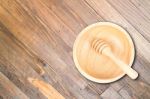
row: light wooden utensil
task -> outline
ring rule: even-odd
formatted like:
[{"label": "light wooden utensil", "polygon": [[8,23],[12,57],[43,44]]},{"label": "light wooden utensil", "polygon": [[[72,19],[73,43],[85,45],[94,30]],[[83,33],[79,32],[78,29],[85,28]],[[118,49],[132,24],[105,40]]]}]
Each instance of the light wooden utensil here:
[{"label": "light wooden utensil", "polygon": [[138,77],[138,73],[133,69],[127,65],[119,59],[115,57],[115,56],[112,52],[109,45],[108,46],[107,42],[104,41],[99,39],[95,39],[92,44],[92,46],[97,53],[98,51],[98,54],[102,54],[107,56],[117,64],[130,78],[135,79]]},{"label": "light wooden utensil", "polygon": [[134,60],[135,50],[134,51],[134,46],[132,40],[127,32],[121,27],[115,24],[108,22],[100,22],[89,26],[81,31],[77,38],[76,38],[73,49],[73,58],[76,66],[80,73],[88,79],[95,82],[102,83],[109,83],[117,80],[121,78],[126,74],[133,79],[135,79],[138,77],[138,73],[134,70],[131,67]]}]

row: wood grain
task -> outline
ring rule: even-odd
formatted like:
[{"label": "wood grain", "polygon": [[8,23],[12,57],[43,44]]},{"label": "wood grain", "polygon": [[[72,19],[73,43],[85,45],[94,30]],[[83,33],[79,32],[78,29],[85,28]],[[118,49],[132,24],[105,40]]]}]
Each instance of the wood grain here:
[{"label": "wood grain", "polygon": [[13,84],[7,77],[0,72],[0,95],[6,94],[5,95],[3,98],[7,99],[11,98],[26,99],[30,99],[21,91],[20,90],[20,89]]},{"label": "wood grain", "polygon": [[66,99],[56,91],[52,86],[47,83],[44,82],[44,81],[37,79],[29,77],[30,78],[27,78],[30,83],[34,86],[39,89],[39,91],[43,94],[49,99]]},{"label": "wood grain", "polygon": [[[150,2],[149,0],[128,0],[124,1],[120,0],[54,0],[0,0],[0,73],[1,71],[0,77],[4,79],[4,81],[11,85],[10,87],[16,93],[13,93],[7,88],[5,83],[1,81],[0,84],[0,98],[9,99],[15,99],[15,97],[31,98],[32,99],[46,99],[46,96],[31,84],[26,78],[31,77],[36,78],[43,81],[48,84],[53,86],[64,98],[69,99],[97,99],[102,98],[107,99],[112,97],[109,97],[109,93],[110,93],[117,98],[138,99],[146,99],[150,98],[149,94],[150,92],[150,71],[150,60],[150,36],[149,29],[150,21],[149,23],[150,14],[149,16]],[[74,64],[72,57],[72,49],[74,41],[81,30],[86,27],[86,26],[99,21],[108,21],[113,22],[121,26],[127,30],[133,39],[135,44],[136,52],[136,58],[133,67],[140,74],[139,78],[135,81],[133,81],[127,77],[124,78],[116,82],[109,84],[99,84],[91,82],[84,78],[77,70]]]}]

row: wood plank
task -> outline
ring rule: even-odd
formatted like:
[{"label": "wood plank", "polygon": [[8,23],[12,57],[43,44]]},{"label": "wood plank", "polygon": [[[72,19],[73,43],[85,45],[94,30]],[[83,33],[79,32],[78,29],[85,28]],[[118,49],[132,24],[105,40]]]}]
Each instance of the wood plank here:
[{"label": "wood plank", "polygon": [[[47,87],[48,86],[51,86],[49,90],[51,93],[52,94],[50,96],[46,96],[50,94],[50,93],[48,94],[43,93],[43,91],[40,91],[44,96],[49,98],[52,99],[59,99],[57,98],[62,99],[64,99],[63,96],[60,95],[50,84],[46,83],[45,82],[41,80],[40,83],[45,83]],[[11,76],[11,80],[15,81],[13,80],[15,80],[16,83],[14,84],[18,85],[19,83],[17,81],[18,78],[20,80],[22,81],[22,79],[18,77],[17,77],[17,79],[15,79],[14,78],[15,75],[14,74],[10,74],[13,76]],[[35,93],[37,91],[38,92],[37,88],[40,89],[38,87],[34,87],[36,88],[36,91],[35,90],[33,94],[32,92],[32,96],[29,97],[32,98],[33,98]],[[11,96],[15,98],[12,99],[18,98],[16,97],[20,97],[14,94],[12,95],[9,97],[7,97],[9,99],[11,98]],[[9,95],[8,92],[8,90],[7,90],[4,92],[5,94],[2,93],[4,96],[4,97],[7,96],[7,95],[6,95],[7,92],[8,96],[10,96]],[[23,87],[25,86],[19,86],[20,89],[26,89]],[[28,91],[30,91],[28,90],[32,87],[26,86],[25,87],[27,87]],[[9,76],[7,71],[5,67],[5,72],[7,72],[7,76]],[[37,98],[40,99],[40,97],[43,98],[41,99],[45,99],[42,97],[41,96],[39,97]],[[12,68],[8,67],[9,68],[12,70]],[[3,72],[3,68],[1,68],[0,69],[2,69]],[[31,84],[33,83],[29,81]],[[19,71],[14,70],[17,72]],[[18,75],[17,76],[20,74],[18,72]],[[8,85],[6,82],[7,86],[8,86]],[[19,93],[18,93],[19,95],[21,94]],[[34,81],[33,84],[34,86]],[[40,94],[37,95],[39,96]],[[25,98],[20,98],[23,99]],[[58,83],[57,85],[59,85]],[[5,87],[4,89],[6,89]],[[3,90],[2,88],[1,90]]]},{"label": "wood plank", "polygon": [[35,89],[37,88],[32,87],[29,83],[26,78],[29,76],[34,77],[40,78],[39,77],[38,75],[30,66],[34,64],[30,63],[32,60],[26,56],[25,52],[23,52],[21,48],[17,47],[17,45],[13,42],[12,38],[11,40],[7,34],[6,36],[7,32],[1,31],[0,32],[0,42],[1,40],[0,47],[0,71],[4,74],[23,92],[30,98],[34,98],[45,99],[45,97],[40,93]]},{"label": "wood plank", "polygon": [[[42,69],[37,67],[45,67],[41,70],[44,71],[48,69],[51,74],[50,76],[55,75],[56,75],[56,78],[51,77],[51,78],[46,79],[47,75],[45,73],[42,75],[43,79],[44,79],[51,84],[52,81],[57,80],[53,84],[57,83],[57,89],[64,93],[62,94],[69,97],[69,92],[68,90],[66,95],[66,91],[65,84],[63,87],[60,81],[58,84],[57,79],[61,78],[57,76],[53,70],[47,68],[48,66],[49,65],[42,60],[41,60],[35,55],[34,54],[29,52],[30,51],[25,51],[28,50],[22,47],[23,46],[18,45],[19,43],[20,42],[16,41],[14,37],[10,35],[9,36],[9,31],[6,31],[4,27],[1,24],[1,30],[4,32],[0,32],[1,43],[0,46],[0,56],[1,54],[0,61],[0,65],[1,63],[0,69],[3,73],[7,75],[9,79],[15,83],[18,87],[30,97],[32,98],[34,98],[32,97],[41,99],[40,98],[44,99],[43,95],[42,94],[38,92],[38,90],[31,85],[26,85],[27,81],[27,77],[31,77],[40,78],[38,74],[40,74],[40,71],[38,70]],[[56,88],[56,85],[55,86]]]},{"label": "wood plank", "polygon": [[41,92],[49,99],[65,99],[62,95],[57,92],[52,86],[47,83],[44,82],[44,81],[37,79],[29,77],[30,78],[27,78],[29,82],[37,88],[38,88],[40,92]]},{"label": "wood plank", "polygon": [[141,14],[143,14],[150,19],[150,5],[149,7],[150,3],[149,0],[144,0],[144,3],[143,0],[130,0],[130,1],[136,8],[137,9],[141,12],[143,13]]},{"label": "wood plank", "polygon": [[[109,0],[105,1],[105,0],[61,0],[12,0],[14,1],[6,0],[1,0],[0,5],[0,70],[10,81],[14,83],[16,87],[30,98],[40,99],[44,99],[49,96],[43,91],[34,87],[34,86],[38,84],[31,84],[26,78],[31,77],[36,78],[43,82],[51,85],[60,93],[67,99],[86,99],[111,98],[108,96],[114,96],[119,99],[127,97],[129,98],[137,98],[142,99],[150,97],[149,94],[150,90],[149,86],[150,82],[149,71],[150,58],[149,27],[149,0],[144,0],[144,2],[140,0],[128,0],[124,2],[120,0],[113,1]],[[135,46],[137,50],[135,63],[133,68],[140,73],[140,77],[135,81],[133,81],[127,77],[120,80],[111,84],[97,84],[89,81],[84,78],[77,70],[74,65],[72,58],[72,48],[75,38],[80,31],[88,25],[99,21],[110,21],[120,25],[126,29],[130,34],[135,42]],[[126,12],[126,8],[129,9]],[[0,96],[1,99],[1,93]]]},{"label": "wood plank", "polygon": [[[65,48],[61,48],[62,44],[62,42],[58,43],[59,46],[55,46],[50,43],[52,43],[50,38],[45,40],[45,37],[46,39],[48,35],[52,35],[51,30],[46,28],[46,29],[47,30],[49,30],[50,33],[47,34],[47,31],[44,31],[45,27],[42,26],[37,24],[32,21],[33,22],[31,26],[31,27],[36,26],[33,28],[39,29],[35,31],[42,31],[42,32],[38,34],[30,30],[34,30],[26,27],[28,26],[25,25],[26,21],[25,21],[23,25],[21,22],[19,26],[18,26],[20,30],[14,30],[11,25],[11,23],[18,23],[19,25],[19,22],[11,17],[9,17],[11,18],[6,20],[4,16],[5,16],[6,12],[2,14],[5,15],[1,18],[4,18],[5,22],[3,23],[8,26],[8,28],[12,31],[13,35],[25,44],[27,47],[28,48],[38,54],[38,57],[40,57],[48,63],[59,75],[63,75],[63,79],[66,84],[70,89],[69,90],[81,98],[79,94],[77,93],[80,93],[82,97],[86,97],[88,96],[84,93],[88,93],[89,96],[87,97],[93,97],[93,94],[95,94],[94,98],[95,97],[99,97],[99,93],[103,93],[102,92],[101,90],[105,90],[103,89],[108,87],[103,85],[102,85],[97,88],[98,85],[94,87],[96,90],[96,87],[99,92],[97,93],[97,91],[93,91],[93,93],[89,93],[88,89],[87,91],[86,89],[86,85],[88,88],[88,83],[86,79],[82,77],[78,71],[76,69],[74,65],[74,63],[71,56],[70,57],[70,53],[68,53],[63,49],[67,49]],[[26,32],[28,32],[30,31],[30,34],[26,35]],[[44,28],[44,29],[41,29],[40,26],[41,26]],[[31,16],[24,15],[24,16],[29,17]],[[56,45],[59,40],[59,38],[56,43]],[[41,46],[45,46],[43,47],[41,49]],[[26,24],[31,24],[32,23],[28,23]],[[31,37],[34,37],[32,40]],[[65,80],[68,79],[68,82]],[[39,28],[35,27],[38,26]],[[19,32],[20,34],[16,33]],[[33,17],[29,18],[32,19],[32,18]],[[58,37],[56,36],[55,36],[53,37]],[[56,50],[57,48],[58,50],[58,51]],[[74,85],[74,87],[71,86]],[[11,21],[10,23],[8,22]],[[70,39],[72,40],[71,37]],[[70,75],[67,74],[69,73]],[[78,88],[80,87],[81,89]],[[73,90],[78,90],[76,91]],[[9,9],[8,7],[7,9]],[[22,19],[24,19],[23,17]],[[65,64],[64,62],[65,60]],[[60,65],[61,63],[61,67]],[[12,22],[13,21],[15,22]],[[63,56],[60,56],[61,55]],[[104,87],[101,87],[102,86]]]},{"label": "wood plank", "polygon": [[129,78],[125,78],[127,79],[125,80],[130,82],[127,82],[130,84],[125,84],[125,85],[119,92],[121,95],[123,97],[129,99],[127,98],[131,99],[129,98],[134,99],[138,99],[136,98],[141,99],[145,99],[149,98],[149,95],[146,93],[150,93],[150,88],[149,84],[146,83],[148,82],[143,82],[142,80],[133,82],[134,81],[131,81],[127,80]]},{"label": "wood plank", "polygon": [[109,87],[106,91],[101,94],[102,99],[114,99],[112,98],[117,99],[124,99],[119,95],[121,94],[119,94],[111,87]]},{"label": "wood plank", "polygon": [[[84,2],[79,0],[77,1],[79,2],[73,1],[75,0],[69,1],[71,0],[66,1],[66,0],[65,1],[61,1],[60,5],[59,3],[56,2],[60,2],[59,0],[51,1],[51,2],[47,0],[46,0],[43,2],[50,10],[52,9],[53,12],[52,13],[60,17],[61,18],[60,14],[64,16],[62,20],[63,20],[62,22],[66,24],[68,24],[68,22],[66,18],[70,17],[69,16],[74,18],[74,16],[77,21],[76,24],[78,24],[79,27],[82,24],[80,23],[87,25],[85,24],[90,24],[94,22],[102,20],[102,18],[96,14],[96,12]],[[108,86],[108,85],[106,86],[102,85],[100,86],[96,84],[91,84],[90,82],[89,86],[93,86],[91,87],[94,88],[99,94],[103,92]],[[69,59],[66,59],[66,61],[65,61],[67,65],[75,65],[74,64],[72,60],[72,56],[71,54],[71,58],[69,54]],[[75,33],[80,33],[78,32],[82,30],[79,28],[75,28]],[[83,13],[82,15],[81,10],[78,10],[81,9],[87,10],[84,12],[88,12],[85,14]],[[33,11],[30,11],[28,8],[29,13],[33,13]],[[53,3],[54,3],[51,8],[51,6],[52,5],[47,5],[52,3]],[[62,11],[57,11],[57,7],[60,10],[61,8],[61,10]],[[78,7],[79,9],[75,9],[77,5]],[[78,19],[78,15],[82,16]],[[56,53],[62,54],[60,52],[60,51]],[[63,57],[64,57],[64,53],[63,52],[63,56],[62,58],[64,59]],[[66,13],[66,9],[67,11],[69,13]],[[70,26],[71,22],[69,25],[66,26]],[[73,40],[71,39],[70,39],[71,41]],[[60,44],[59,44],[60,46],[62,45]],[[66,58],[68,56],[67,54]],[[31,8],[30,6],[29,8]],[[73,27],[75,27],[74,25]],[[67,60],[71,60],[69,61]],[[69,64],[67,63],[69,62]],[[59,8],[60,6],[60,9]],[[49,36],[49,33],[48,34]],[[79,83],[80,85],[80,82]]]},{"label": "wood plank", "polygon": [[[102,17],[97,14],[98,13],[94,11],[96,10],[94,10],[85,2],[83,1],[85,0],[64,0],[64,3],[67,7],[69,11],[73,13],[73,15],[79,16],[81,19],[82,20],[83,20],[82,24],[86,23],[85,24],[86,26],[99,21],[103,21]],[[79,28],[80,31],[78,31],[78,34],[81,30]],[[76,21],[79,22],[81,21]]]},{"label": "wood plank", "polygon": [[124,18],[139,31],[144,38],[150,43],[150,37],[149,33],[150,29],[147,27],[150,27],[149,21],[150,22],[149,18],[141,11],[138,9],[137,8],[130,0],[123,1],[121,0],[108,0],[109,4],[111,4]]},{"label": "wood plank", "polygon": [[[30,97],[34,97],[36,98],[32,92],[31,93],[31,94],[28,93],[29,92],[32,91],[33,90],[30,90],[31,87],[24,85],[26,88],[25,88],[22,86],[20,86],[20,83],[22,84],[26,84],[26,77],[31,76],[38,78],[39,78],[35,72],[36,70],[36,72],[40,74],[41,73],[41,66],[39,66],[38,65],[42,65],[35,61],[34,62],[34,57],[36,57],[37,56],[32,57],[30,56],[32,53],[29,54],[29,51],[28,53],[21,47],[16,44],[16,39],[14,39],[12,35],[7,35],[11,33],[1,24],[0,27],[0,36],[1,42],[0,46],[1,50],[0,54],[1,56],[0,61],[1,65],[0,67],[2,72],[4,72],[11,80],[15,82],[15,84],[19,86],[20,89],[23,89],[24,92],[25,90],[28,89],[28,92],[27,92]],[[8,63],[10,62],[15,66],[13,67]],[[43,62],[42,66],[46,65]],[[19,79],[19,81],[21,80],[22,82],[17,82]],[[41,94],[38,94],[38,98],[40,98],[39,95]],[[32,66],[35,71],[32,70]],[[45,70],[43,69],[42,69],[43,72]],[[20,56],[21,58],[21,59],[19,58]],[[20,74],[21,71],[22,74]],[[44,98],[45,97],[41,98],[44,99]],[[41,60],[40,62],[42,63]],[[38,66],[39,67],[35,67],[37,66]],[[14,76],[9,76],[12,75]],[[6,57],[6,61],[5,59]],[[29,67],[30,65],[31,67]],[[23,64],[20,64],[21,63]],[[20,65],[22,66],[19,66]],[[19,74],[18,72],[19,71]]]},{"label": "wood plank", "polygon": [[[102,21],[103,20],[101,16],[100,16],[85,2],[83,1],[85,0],[75,0],[77,1],[71,0],[63,0],[65,1],[61,1],[61,8],[62,10],[66,11],[67,8],[67,11],[72,13],[76,19],[76,16],[79,16],[80,18],[80,20],[77,20],[78,25],[79,27],[81,23],[87,25],[91,24],[98,21]],[[105,85],[99,85],[97,84],[89,83],[88,86],[93,88],[97,92],[100,94],[107,88],[108,88],[109,84]],[[63,14],[62,11],[57,12],[56,10],[58,9],[56,9],[52,11],[54,12],[54,13],[59,16],[60,13],[61,15],[61,12],[63,16]],[[75,28],[76,31],[73,31],[78,34],[81,30],[80,28]],[[47,5],[50,3],[49,0],[46,0],[47,3],[44,3],[49,7],[51,6]],[[60,2],[60,0],[55,0],[55,4],[56,2],[58,6],[57,7],[59,6],[58,2]],[[66,24],[68,23],[68,21],[64,21],[66,22],[62,21]],[[63,19],[68,17],[69,16],[64,16]],[[67,7],[64,9],[62,6],[63,6]],[[83,10],[80,10],[81,9]],[[69,14],[70,16],[70,13]],[[72,58],[72,55],[71,56]]]},{"label": "wood plank", "polygon": [[14,99],[29,99],[29,97],[28,97],[17,87],[3,74],[0,72],[0,96],[1,96],[5,99],[11,99],[9,98]]},{"label": "wood plank", "polygon": [[[34,50],[37,50],[40,51],[41,54],[39,56],[40,58],[41,56],[45,58],[45,56],[47,56],[46,58],[48,59],[50,66],[53,66],[53,69],[58,70],[56,71],[60,74],[58,75],[62,75],[61,73],[63,73],[63,78],[64,85],[62,86],[65,86],[66,85],[70,91],[71,92],[76,95],[77,98],[87,97],[91,96],[89,97],[99,97],[99,95],[95,91],[91,90],[91,92],[94,91],[92,92],[94,93],[89,93],[89,91],[85,89],[84,91],[84,85],[86,84],[85,81],[84,81],[80,78],[78,76],[76,77],[77,74],[74,74],[70,76],[69,74],[68,76],[68,73],[72,74],[72,72],[72,71],[66,69],[65,71],[66,71],[65,73],[63,68],[67,67],[66,66],[66,64],[61,60],[60,59],[56,54],[57,53],[53,51],[51,45],[47,45],[47,43],[45,43],[46,42],[39,38],[39,35],[37,34],[35,34],[31,32],[33,34],[29,34],[32,36],[26,35],[26,31],[30,29],[29,28],[25,28],[27,29],[25,31],[24,29],[25,29],[23,26],[23,28],[21,27],[23,30],[19,31],[19,32],[23,32],[24,31],[23,38],[20,33],[19,36],[17,33],[18,29],[17,31],[13,31],[14,35],[16,32],[17,38],[18,36],[20,40],[20,36],[22,40],[26,40],[30,46],[30,48],[28,48],[33,50],[32,48],[34,47],[36,47],[36,49],[34,48]],[[41,48],[41,45],[39,45],[42,44],[42,46],[45,46],[45,48]],[[47,37],[44,35],[42,35],[43,31],[41,34],[41,36]],[[71,59],[71,63],[73,63],[72,59],[70,58],[69,60]],[[34,37],[33,40],[29,37]],[[72,82],[74,82],[74,87],[71,86],[73,86]],[[73,72],[74,73],[78,73],[78,75],[80,74],[76,71],[77,72]],[[80,89],[79,90],[79,85],[82,88]],[[37,46],[38,45],[36,44],[39,44],[37,49],[36,45]],[[75,79],[78,79],[79,82],[75,82],[78,81]],[[50,54],[47,54],[47,50],[48,52]],[[25,38],[28,37],[28,40]],[[34,46],[32,45],[29,44],[34,44]],[[85,94],[88,93],[88,96]],[[58,49],[60,50],[59,46]],[[16,19],[12,20],[15,21],[15,20]],[[18,24],[20,23],[18,22],[17,22]],[[32,30],[31,28],[30,32]],[[36,26],[38,25],[33,25]],[[73,91],[76,90],[78,91]],[[22,24],[21,22],[20,24]],[[24,41],[23,43],[25,43]],[[42,41],[43,43],[41,43]],[[25,45],[27,45],[26,43]],[[63,59],[65,59],[64,57]],[[61,63],[61,67],[60,65]],[[73,77],[74,75],[74,79]],[[59,90],[61,90],[60,88]],[[3,14],[4,16],[4,13]],[[36,42],[37,41],[39,42]],[[61,68],[63,69],[60,69]],[[67,79],[69,80],[66,80]],[[88,89],[88,86],[87,87]],[[93,95],[94,94],[96,95]]]},{"label": "wood plank", "polygon": [[119,93],[123,98],[128,99],[135,99],[139,98],[140,99],[139,97],[135,95],[134,91],[131,89],[130,90],[130,86],[126,85],[125,86],[125,87],[120,90]]},{"label": "wood plank", "polygon": [[[22,0],[18,0],[19,3],[22,4],[26,4],[27,6],[25,7],[31,16],[36,17],[36,19],[40,21],[40,24],[45,25],[43,26],[47,27],[49,33],[50,31],[50,30],[56,34],[57,34],[58,37],[62,37],[61,38],[65,43],[71,47],[72,47],[73,43],[70,39],[75,40],[75,35],[73,31],[64,23],[61,20],[61,19],[50,10],[52,8],[47,7],[45,3],[43,1],[37,0],[38,1],[34,0],[30,1],[31,0],[25,0],[27,1]],[[34,14],[32,13],[31,12],[31,11],[35,13]],[[50,4],[49,2],[48,4]],[[34,5],[34,9],[33,7]]]}]

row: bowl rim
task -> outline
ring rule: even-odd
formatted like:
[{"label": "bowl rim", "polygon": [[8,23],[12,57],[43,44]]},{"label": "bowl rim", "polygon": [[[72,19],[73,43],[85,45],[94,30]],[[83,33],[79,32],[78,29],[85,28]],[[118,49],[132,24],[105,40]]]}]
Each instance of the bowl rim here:
[{"label": "bowl rim", "polygon": [[76,56],[76,49],[80,39],[84,33],[93,27],[98,26],[104,25],[113,26],[113,27],[118,29],[127,36],[128,41],[129,39],[130,46],[134,47],[131,49],[132,56],[131,54],[131,59],[129,65],[131,67],[133,63],[135,55],[135,49],[133,41],[131,37],[127,31],[125,30],[120,26],[116,24],[109,22],[99,22],[89,25],[80,32],[77,37],[74,43],[73,48],[73,59],[75,63],[75,65],[78,70],[83,76],[89,80],[90,80],[97,83],[110,83],[116,81],[120,79],[124,76],[125,76],[125,73],[124,72],[116,77],[115,78],[107,79],[99,79],[92,76],[88,74],[83,70],[81,68],[78,62],[78,60]]}]

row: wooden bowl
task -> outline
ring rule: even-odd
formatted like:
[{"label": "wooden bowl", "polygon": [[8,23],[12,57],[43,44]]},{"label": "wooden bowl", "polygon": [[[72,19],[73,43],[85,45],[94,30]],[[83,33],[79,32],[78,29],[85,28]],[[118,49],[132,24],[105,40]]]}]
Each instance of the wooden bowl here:
[{"label": "wooden bowl", "polygon": [[73,58],[76,66],[79,71],[83,76],[92,81],[99,83],[109,83],[117,80],[124,76],[125,74],[110,58],[104,55],[96,53],[94,49],[91,46],[93,40],[96,39],[102,39],[106,41],[110,46],[113,53],[117,58],[121,60],[129,66],[131,67],[132,63],[133,63],[134,57],[135,52],[134,47],[132,40],[127,32],[121,27],[115,24],[108,22],[100,22],[91,25],[82,30],[76,39],[74,44],[73,51]]}]

